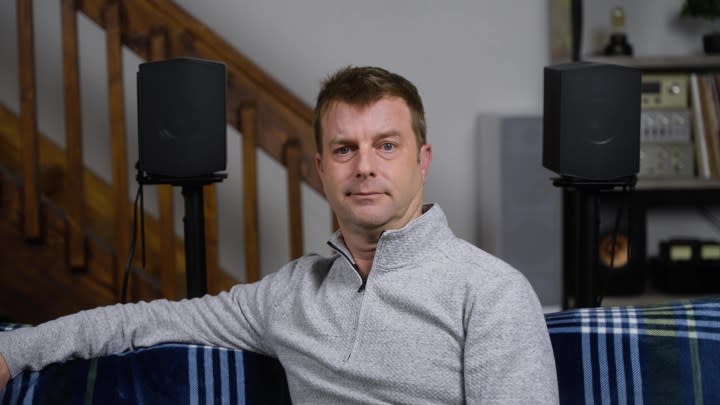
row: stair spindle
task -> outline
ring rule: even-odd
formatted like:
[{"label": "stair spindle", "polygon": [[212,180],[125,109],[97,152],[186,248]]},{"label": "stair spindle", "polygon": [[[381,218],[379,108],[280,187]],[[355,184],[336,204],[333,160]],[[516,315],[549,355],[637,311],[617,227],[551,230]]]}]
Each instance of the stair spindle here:
[{"label": "stair spindle", "polygon": [[37,127],[37,114],[35,74],[32,0],[18,0],[16,4],[18,36],[18,55],[20,87],[20,127],[22,142],[23,196],[24,221],[23,225],[25,238],[31,240],[37,240],[41,239],[38,150]]},{"label": "stair spindle", "polygon": [[287,169],[288,193],[289,224],[290,246],[290,259],[293,260],[303,255],[302,205],[301,190],[302,174],[301,169],[302,153],[299,141],[293,138],[289,140],[285,143],[284,154]]},{"label": "stair spindle", "polygon": [[128,172],[127,147],[125,122],[121,38],[122,32],[120,22],[119,3],[111,3],[105,8],[104,15],[106,30],[106,39],[110,127],[112,162],[112,185],[115,237],[114,243],[115,249],[115,264],[116,274],[115,283],[116,291],[119,297],[122,291],[123,277],[127,257],[130,247],[130,212],[128,208]]},{"label": "stair spindle", "polygon": [[217,183],[212,183],[203,187],[203,195],[205,226],[206,267],[206,272],[208,292],[212,294],[218,294],[223,289],[220,282],[219,247],[218,214],[217,213]]},{"label": "stair spindle", "polygon": [[[176,249],[174,223],[174,212],[173,189],[171,185],[163,184],[157,186],[158,197],[158,201],[160,245],[160,251],[165,253],[159,256],[157,265],[158,267],[162,295],[164,298],[172,300],[177,298],[177,283],[176,274],[177,270]],[[151,61],[157,61],[165,59],[167,46],[166,36],[164,32],[157,32],[150,36],[150,57]]]},{"label": "stair spindle", "polygon": [[240,108],[240,121],[239,125],[242,135],[243,179],[243,200],[246,255],[246,282],[253,282],[259,280],[259,258],[260,254],[259,239],[258,213],[257,164],[256,158],[257,150],[257,123],[256,108],[254,104],[246,104]]},{"label": "stair spindle", "polygon": [[84,205],[85,198],[81,116],[81,106],[79,86],[79,66],[76,4],[76,0],[62,0],[62,32],[65,120],[66,152],[65,189],[66,201],[69,217],[69,263],[71,268],[82,269],[86,267],[85,244],[86,215]]}]

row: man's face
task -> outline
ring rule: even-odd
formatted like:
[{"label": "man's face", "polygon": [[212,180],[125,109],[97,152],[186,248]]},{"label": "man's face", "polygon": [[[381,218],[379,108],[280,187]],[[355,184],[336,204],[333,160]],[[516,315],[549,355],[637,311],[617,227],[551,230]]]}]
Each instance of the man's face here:
[{"label": "man's face", "polygon": [[359,107],[340,102],[333,102],[321,119],[322,129],[322,154],[316,155],[316,165],[326,197],[337,217],[342,231],[373,233],[390,229],[399,229],[421,214],[424,182],[431,159],[431,147],[427,144],[418,148],[416,137],[411,126],[411,114],[403,99],[396,97],[385,97],[367,107]]}]

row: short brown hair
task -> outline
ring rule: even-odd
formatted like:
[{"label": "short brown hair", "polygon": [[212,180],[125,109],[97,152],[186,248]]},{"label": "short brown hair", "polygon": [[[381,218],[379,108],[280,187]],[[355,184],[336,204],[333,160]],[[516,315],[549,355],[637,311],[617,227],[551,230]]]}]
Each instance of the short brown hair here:
[{"label": "short brown hair", "polygon": [[405,101],[411,113],[411,124],[416,136],[418,148],[426,143],[426,126],[422,101],[417,89],[410,81],[399,75],[378,67],[354,67],[348,66],[331,75],[323,82],[321,90],[318,95],[313,120],[314,133],[317,152],[322,153],[322,118],[327,111],[331,103],[339,101],[356,106],[365,107],[387,96],[399,97]]}]

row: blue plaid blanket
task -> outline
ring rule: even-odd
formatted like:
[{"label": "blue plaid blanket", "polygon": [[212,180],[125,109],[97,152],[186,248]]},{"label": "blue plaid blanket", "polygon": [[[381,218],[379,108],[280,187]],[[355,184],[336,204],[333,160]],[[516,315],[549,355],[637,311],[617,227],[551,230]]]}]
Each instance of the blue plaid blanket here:
[{"label": "blue plaid blanket", "polygon": [[[547,314],[546,319],[556,361],[561,404],[720,404],[720,298],[675,302],[661,305],[582,309]],[[117,355],[106,356],[90,360],[76,360],[49,366],[39,372],[25,372],[11,381],[4,391],[0,391],[0,405],[59,404],[290,404],[290,399],[283,370],[277,361],[254,353],[191,345],[167,344]]]},{"label": "blue plaid blanket", "polygon": [[691,301],[682,301],[661,305],[582,309],[561,312],[545,315],[555,355],[562,404],[720,404],[720,299],[704,299]]},{"label": "blue plaid blanket", "polygon": [[291,404],[283,369],[276,360],[250,352],[202,346],[174,344],[165,344],[116,355],[111,355],[89,360],[75,360],[49,366],[38,372],[25,372],[14,378],[0,394],[0,405],[77,404],[186,404],[190,405],[213,404]]}]

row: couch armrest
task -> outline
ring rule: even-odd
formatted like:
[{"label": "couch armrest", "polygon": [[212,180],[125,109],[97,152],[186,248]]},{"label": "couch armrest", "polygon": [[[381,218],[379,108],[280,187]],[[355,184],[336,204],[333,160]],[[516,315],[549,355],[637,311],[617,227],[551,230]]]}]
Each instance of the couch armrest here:
[{"label": "couch armrest", "polygon": [[181,344],[164,344],[134,351],[87,360],[74,360],[49,366],[40,371],[22,373],[12,380],[0,395],[0,404],[174,404],[290,404],[290,399],[283,369],[277,360],[256,353],[212,347]]},{"label": "couch armrest", "polygon": [[720,403],[720,386],[717,382],[720,362],[720,298],[680,301],[658,305],[579,309],[547,314],[546,319],[555,355],[561,403],[659,403],[692,404],[701,399],[706,403]]}]

